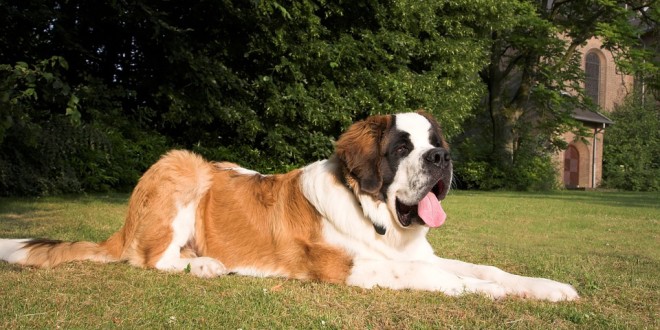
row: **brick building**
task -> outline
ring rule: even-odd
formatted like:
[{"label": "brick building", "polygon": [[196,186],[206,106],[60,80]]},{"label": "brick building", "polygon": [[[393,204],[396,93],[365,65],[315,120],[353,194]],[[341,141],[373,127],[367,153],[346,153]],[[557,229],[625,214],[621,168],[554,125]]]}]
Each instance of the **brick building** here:
[{"label": "brick building", "polygon": [[602,154],[606,128],[613,123],[607,116],[617,105],[623,102],[625,97],[633,90],[633,77],[619,73],[616,67],[613,56],[610,52],[601,48],[601,41],[596,38],[592,38],[579,50],[582,54],[582,65],[585,72],[585,91],[599,106],[603,113],[597,113],[580,109],[575,109],[572,117],[581,122],[591,134],[586,137],[579,137],[570,131],[563,135],[564,140],[569,144],[568,148],[554,156],[560,185],[569,188],[595,188],[600,185],[602,177]]}]

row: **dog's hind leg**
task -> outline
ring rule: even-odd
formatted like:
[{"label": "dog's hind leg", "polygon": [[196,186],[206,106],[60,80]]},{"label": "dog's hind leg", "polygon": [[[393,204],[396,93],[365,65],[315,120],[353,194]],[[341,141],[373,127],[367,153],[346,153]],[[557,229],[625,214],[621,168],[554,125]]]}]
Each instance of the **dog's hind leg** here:
[{"label": "dog's hind leg", "polygon": [[196,226],[203,223],[203,212],[197,210],[199,205],[204,205],[204,199],[213,180],[213,166],[200,157],[187,151],[175,150],[165,155],[145,173],[131,195],[128,214],[124,227],[108,241],[117,240],[122,242],[121,258],[136,266],[154,268],[165,271],[188,272],[200,277],[213,277],[227,273],[224,265],[216,259],[205,257],[197,257],[196,244]]},{"label": "dog's hind leg", "polygon": [[157,260],[153,266],[157,269],[167,271],[181,272],[186,271],[196,276],[206,278],[219,276],[227,273],[225,266],[219,261],[213,258],[207,257],[186,257],[182,256],[182,249],[184,249],[190,240],[194,239],[195,223],[196,203],[191,203],[187,205],[177,207],[177,213],[171,224],[172,235],[169,243],[162,254]]}]

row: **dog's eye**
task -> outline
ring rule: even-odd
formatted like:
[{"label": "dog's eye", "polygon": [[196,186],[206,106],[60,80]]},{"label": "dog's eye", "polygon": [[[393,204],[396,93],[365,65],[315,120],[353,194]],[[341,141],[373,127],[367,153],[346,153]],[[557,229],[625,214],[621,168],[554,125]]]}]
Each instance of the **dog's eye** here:
[{"label": "dog's eye", "polygon": [[405,145],[399,145],[395,150],[396,153],[400,155],[403,155],[408,153],[409,152],[409,148]]}]

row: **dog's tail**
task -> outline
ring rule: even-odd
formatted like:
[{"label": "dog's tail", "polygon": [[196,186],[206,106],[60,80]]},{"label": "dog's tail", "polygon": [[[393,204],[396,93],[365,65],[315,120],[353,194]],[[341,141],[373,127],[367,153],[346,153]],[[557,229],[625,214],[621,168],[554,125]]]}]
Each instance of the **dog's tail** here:
[{"label": "dog's tail", "polygon": [[[53,267],[65,262],[83,260],[101,262],[128,261],[135,266],[154,266],[171,240],[172,222],[178,211],[171,201],[172,199],[182,205],[196,205],[207,192],[212,182],[214,168],[201,157],[188,151],[174,150],[164,156],[145,173],[132,193],[129,203],[129,212],[123,227],[104,242],[99,243],[87,242],[67,242],[39,239],[0,239],[0,260],[23,265],[42,267]],[[235,165],[223,163],[214,165],[221,170]]]},{"label": "dog's tail", "polygon": [[68,242],[56,240],[40,239],[0,239],[0,259],[8,262],[27,266],[44,267],[53,267],[65,262],[86,260],[104,263],[118,261],[119,257],[108,244],[111,240],[102,243],[84,242]]}]

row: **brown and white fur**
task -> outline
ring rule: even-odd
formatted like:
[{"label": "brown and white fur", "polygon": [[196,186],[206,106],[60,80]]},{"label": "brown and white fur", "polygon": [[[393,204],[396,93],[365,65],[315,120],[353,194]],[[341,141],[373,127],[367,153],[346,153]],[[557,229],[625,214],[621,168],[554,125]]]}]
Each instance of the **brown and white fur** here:
[{"label": "brown and white fur", "polygon": [[128,261],[132,265],[174,272],[188,271],[198,277],[215,277],[227,274],[270,276],[348,284],[365,288],[377,286],[395,289],[413,289],[437,291],[452,295],[474,292],[497,298],[511,295],[555,301],[578,299],[578,293],[569,285],[545,279],[513,275],[491,266],[478,265],[437,257],[425,237],[429,228],[416,212],[417,204],[426,196],[445,197],[451,181],[452,169],[447,146],[437,122],[425,112],[373,116],[352,125],[339,139],[333,157],[284,174],[263,175],[234,164],[209,162],[188,151],[170,151],[145,173],[132,193],[124,226],[107,240],[100,243],[24,239],[0,239],[0,259],[23,265],[47,267],[74,260],[90,260],[100,262]]}]

